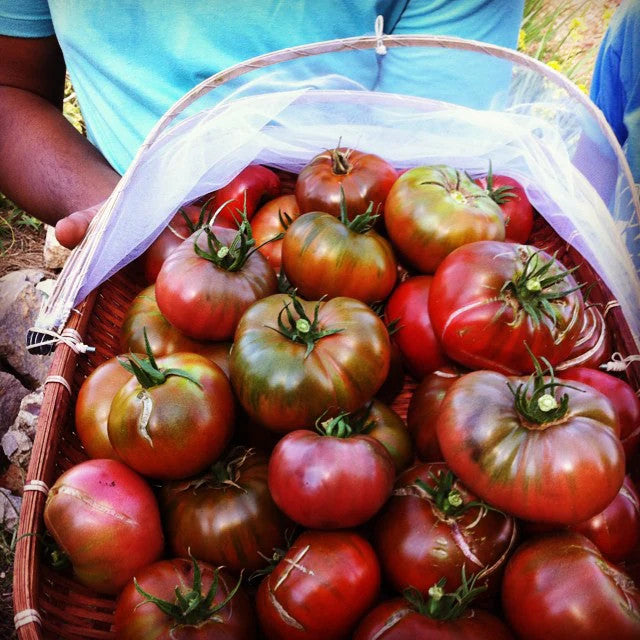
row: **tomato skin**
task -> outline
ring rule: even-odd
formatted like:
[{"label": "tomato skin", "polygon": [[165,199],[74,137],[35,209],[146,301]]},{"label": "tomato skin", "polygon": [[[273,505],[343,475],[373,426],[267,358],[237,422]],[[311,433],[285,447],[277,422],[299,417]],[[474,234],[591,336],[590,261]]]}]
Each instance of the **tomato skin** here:
[{"label": "tomato skin", "polygon": [[79,438],[89,458],[105,458],[120,460],[108,437],[108,418],[113,398],[123,385],[133,376],[123,368],[116,356],[100,364],[84,381],[78,393],[75,409],[75,428]]},{"label": "tomato skin", "polygon": [[[203,232],[197,239],[195,234],[181,244],[165,261],[156,281],[156,298],[159,309],[169,322],[190,337],[199,340],[230,340],[244,311],[254,302],[277,291],[277,277],[265,258],[258,252],[253,253],[242,268],[233,272],[220,268],[194,252],[194,241],[203,249],[207,249],[206,236]],[[236,232],[220,229],[215,232],[221,242],[230,244]]]},{"label": "tomato skin", "polygon": [[[531,372],[535,369],[525,343],[537,358],[545,357],[553,366],[564,361],[572,350],[582,327],[583,299],[579,290],[550,302],[556,313],[555,322],[543,314],[538,324],[524,310],[513,295],[500,293],[506,283],[521,274],[530,255],[538,250],[533,247],[511,243],[483,241],[465,245],[452,252],[442,263],[435,274],[429,297],[429,311],[434,330],[446,354],[461,364],[473,369],[491,369],[509,375]],[[551,293],[569,290],[578,285],[569,273],[565,280],[547,289]],[[541,251],[537,254],[541,262],[553,261],[548,275],[553,275],[566,270],[548,254]]]},{"label": "tomato skin", "polygon": [[345,296],[371,303],[385,299],[391,291],[396,281],[397,274],[395,257],[388,241],[372,230],[360,234],[350,229],[337,218],[327,213],[311,212],[300,216],[288,229],[283,240],[282,251],[282,266],[289,281],[306,299],[318,299],[324,296],[332,297]]},{"label": "tomato skin", "polygon": [[312,426],[318,417],[325,414],[327,418],[337,415],[340,411],[355,411],[370,399],[382,385],[388,372],[390,344],[386,327],[373,311],[362,302],[349,298],[341,297],[318,303],[299,300],[309,317],[313,318],[315,305],[319,304],[319,324],[322,329],[342,328],[341,332],[318,339],[309,355],[305,358],[306,345],[282,336],[278,331],[277,318],[285,303],[290,301],[290,297],[280,294],[260,300],[249,308],[238,325],[230,358],[230,370],[233,387],[242,406],[253,419],[272,430],[284,432]]},{"label": "tomato skin", "polygon": [[393,335],[393,340],[400,350],[405,364],[411,374],[416,380],[420,381],[428,374],[446,365],[447,361],[445,356],[434,333],[430,318],[428,301],[433,276],[414,276],[399,284],[390,296],[385,309],[385,317],[387,325],[396,320],[398,329]]},{"label": "tomato skin", "polygon": [[610,401],[615,409],[620,427],[620,436],[627,460],[631,460],[637,451],[640,444],[640,400],[630,385],[624,381],[614,376],[599,370],[585,367],[574,367],[558,373],[558,377],[563,380],[581,382],[603,393]]},{"label": "tomato skin", "polygon": [[[252,640],[255,636],[255,619],[248,597],[241,588],[236,592],[231,601],[212,618],[196,625],[177,624],[173,618],[163,612],[153,603],[145,602],[146,598],[136,590],[133,582],[129,582],[118,598],[114,618],[114,625],[118,640],[208,640],[212,638],[223,640]],[[137,582],[146,592],[163,600],[175,602],[175,587],[188,591],[193,584],[193,563],[183,557],[158,562],[146,567],[136,575]],[[234,587],[235,580],[224,571],[218,571],[218,588],[212,602],[213,606],[220,604]],[[214,568],[204,563],[199,563],[202,579],[201,595],[205,596],[215,578]]]},{"label": "tomato skin", "polygon": [[395,477],[395,469],[392,459],[382,444],[370,436],[356,434],[346,438],[321,435],[312,431],[298,430],[287,434],[278,442],[271,455],[268,475],[269,489],[276,504],[291,519],[307,528],[320,529],[350,528],[361,524],[370,519],[380,508],[390,495]]},{"label": "tomato skin", "polygon": [[49,492],[44,510],[44,520],[47,528],[65,554],[69,556],[76,577],[80,583],[100,593],[117,594],[138,570],[158,559],[163,551],[164,542],[157,502],[148,484],[136,473],[121,462],[105,459],[84,461],[74,466],[60,476]]},{"label": "tomato skin", "polygon": [[[534,219],[534,210],[521,184],[511,177],[499,175],[492,175],[493,190],[505,186],[509,188],[513,196],[506,199],[504,203],[498,205],[502,211],[505,225],[505,240],[510,242],[527,243],[532,230]],[[475,181],[482,189],[487,189],[487,177]]]},{"label": "tomato skin", "polygon": [[585,367],[596,368],[601,364],[608,361],[612,356],[611,337],[602,314],[595,305],[585,306],[582,326],[579,336],[567,359],[555,368],[558,374],[564,370],[575,367]]},{"label": "tomato skin", "polygon": [[513,396],[506,383],[516,388],[527,378],[510,378],[491,371],[477,371],[466,374],[452,384],[441,405],[436,428],[441,450],[448,465],[467,487],[489,503],[506,512],[526,520],[564,524],[581,522],[599,513],[611,502],[621,487],[624,477],[624,452],[617,434],[618,426],[613,407],[606,397],[586,385],[573,383],[576,389],[562,387],[559,392],[568,396],[568,410],[564,418],[547,425],[528,425],[515,409]]},{"label": "tomato skin", "polygon": [[379,441],[385,448],[393,460],[394,466],[397,473],[403,470],[410,465],[414,457],[413,445],[409,431],[403,420],[395,411],[379,400],[373,399],[368,414],[368,420],[373,425],[366,431],[367,435]]},{"label": "tomato skin", "polygon": [[259,587],[256,599],[256,608],[260,625],[268,640],[346,640],[356,623],[373,604],[380,588],[380,571],[377,559],[369,543],[359,535],[350,531],[307,531],[300,535],[273,572],[264,579]]},{"label": "tomato skin", "polygon": [[240,221],[240,217],[237,210],[244,211],[246,199],[246,215],[250,221],[256,211],[266,202],[279,195],[281,191],[281,185],[280,178],[271,170],[260,165],[250,165],[245,168],[225,186],[218,190],[215,194],[211,209],[214,213],[226,202],[231,200],[217,215],[215,222],[218,226],[236,229]]},{"label": "tomato skin", "polygon": [[613,638],[617,640],[630,640],[640,638],[640,593],[628,576],[606,561],[588,539],[578,533],[565,532],[547,535],[527,542],[517,549],[507,565],[503,581],[502,602],[507,621],[522,640],[564,640],[568,638],[592,639]]},{"label": "tomato skin", "polygon": [[504,623],[494,616],[480,609],[467,610],[460,618],[447,621],[435,620],[412,609],[404,599],[398,598],[380,603],[366,615],[356,630],[352,640],[418,640],[422,639],[437,640],[512,640],[513,636]]},{"label": "tomato skin", "polygon": [[[327,213],[336,217],[340,217],[340,186],[344,191],[348,214],[350,219],[365,212],[371,203],[374,213],[383,206],[388,193],[397,177],[397,171],[379,156],[345,148],[340,148],[333,150],[328,150],[315,156],[301,171],[295,184],[295,195],[302,213],[317,211]],[[334,172],[334,152],[348,154],[349,170],[344,174]]]},{"label": "tomato skin", "polygon": [[[417,478],[429,486],[434,484],[430,474],[446,473],[447,467],[442,463],[418,463],[398,476],[393,494],[376,520],[374,534],[374,546],[385,575],[395,590],[401,592],[411,585],[426,597],[430,588],[445,576],[447,591],[454,591],[461,583],[461,566],[465,566],[467,577],[478,572],[485,578],[490,577],[502,567],[515,539],[516,531],[514,519],[492,510],[482,514],[479,507],[474,507],[457,516],[448,515],[441,511],[427,492],[413,485]],[[476,500],[475,496],[457,481],[453,487],[458,490],[465,504]]]},{"label": "tomato skin", "polygon": [[421,273],[433,273],[445,257],[455,249],[467,243],[483,240],[504,240],[504,224],[501,210],[483,190],[460,172],[445,165],[413,168],[403,174],[394,184],[390,191],[385,204],[384,219],[389,236],[393,244],[409,263]]},{"label": "tomato skin", "polygon": [[[168,376],[165,382],[144,391],[133,376],[114,397],[108,419],[108,436],[115,450],[128,465],[143,475],[159,479],[179,479],[195,474],[218,458],[231,438],[235,414],[233,394],[228,380],[221,369],[202,356],[190,353],[180,353],[157,359],[158,366],[164,369],[176,368],[184,370],[197,380],[199,384],[177,375]],[[145,396],[151,399],[151,409],[145,428],[140,426],[145,405]]]},{"label": "tomato skin", "polygon": [[[293,221],[299,217],[300,210],[294,195],[284,195],[273,199],[262,206],[251,220],[251,226],[256,246],[260,246],[275,236],[286,231],[280,219],[280,212],[285,221],[287,216]],[[282,249],[282,239],[266,243],[259,250],[269,262],[276,273],[280,272]]]},{"label": "tomato skin", "polygon": [[283,548],[285,541],[285,531],[288,521],[277,508],[268,490],[267,477],[267,460],[262,456],[249,451],[237,468],[238,474],[230,483],[217,482],[209,475],[167,484],[162,489],[160,500],[168,541],[175,555],[185,557],[191,552],[193,556],[217,566],[222,565],[235,573],[243,569],[252,571],[265,566],[266,562],[263,556],[270,557],[274,548]]}]

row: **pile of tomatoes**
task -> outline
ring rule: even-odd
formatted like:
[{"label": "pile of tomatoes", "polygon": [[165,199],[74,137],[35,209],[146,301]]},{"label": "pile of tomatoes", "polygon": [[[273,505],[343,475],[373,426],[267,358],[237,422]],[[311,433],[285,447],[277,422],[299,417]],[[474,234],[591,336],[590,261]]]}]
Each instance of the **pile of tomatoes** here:
[{"label": "pile of tomatoes", "polygon": [[640,638],[640,592],[631,578],[640,565],[640,500],[629,473],[640,443],[640,401],[626,381],[597,369],[611,357],[611,340],[600,310],[589,302],[583,282],[543,248],[527,244],[535,214],[518,182],[492,173],[475,181],[462,171],[442,164],[398,172],[379,156],[338,147],[314,157],[296,178],[294,193],[282,195],[279,175],[262,166],[248,166],[229,185],[180,211],[139,262],[149,284],[132,302],[121,330],[121,355],[99,365],[79,389],[74,424],[89,459],[62,474],[50,491],[45,510],[45,525],[70,560],[77,581],[101,593],[116,595],[115,634],[120,639],[226,638],[398,640],[412,638]]}]

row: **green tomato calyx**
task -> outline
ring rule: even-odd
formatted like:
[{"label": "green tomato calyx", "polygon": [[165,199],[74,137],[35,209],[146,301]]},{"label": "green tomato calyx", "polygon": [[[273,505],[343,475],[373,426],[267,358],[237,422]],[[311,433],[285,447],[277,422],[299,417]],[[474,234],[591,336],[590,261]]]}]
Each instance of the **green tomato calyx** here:
[{"label": "green tomato calyx", "polygon": [[486,179],[487,186],[486,191],[487,195],[498,205],[506,204],[510,200],[516,198],[516,194],[510,185],[505,185],[500,187],[494,188],[494,184],[492,168],[492,164],[490,160],[489,165],[489,170]]},{"label": "green tomato calyx", "polygon": [[365,212],[356,216],[350,222],[347,209],[345,193],[342,185],[340,185],[340,220],[349,230],[362,235],[370,230],[380,215],[377,211],[374,215],[373,213],[373,202],[371,201]]},{"label": "green tomato calyx", "polygon": [[317,432],[321,435],[342,438],[347,438],[353,435],[364,434],[368,433],[375,425],[374,421],[369,419],[371,408],[374,402],[370,402],[367,406],[362,409],[352,413],[344,411],[332,418],[324,419],[326,412],[321,415],[316,421],[315,427]]}]

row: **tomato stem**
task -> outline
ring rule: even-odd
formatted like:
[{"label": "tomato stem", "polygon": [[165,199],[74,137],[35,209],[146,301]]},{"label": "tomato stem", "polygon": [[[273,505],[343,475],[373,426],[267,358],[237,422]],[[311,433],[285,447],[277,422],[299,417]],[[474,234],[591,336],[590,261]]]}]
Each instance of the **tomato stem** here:
[{"label": "tomato stem", "polygon": [[486,179],[487,186],[486,191],[487,195],[498,205],[506,204],[511,199],[516,198],[516,194],[511,185],[505,185],[494,189],[492,166],[491,159],[489,162],[489,170]]}]

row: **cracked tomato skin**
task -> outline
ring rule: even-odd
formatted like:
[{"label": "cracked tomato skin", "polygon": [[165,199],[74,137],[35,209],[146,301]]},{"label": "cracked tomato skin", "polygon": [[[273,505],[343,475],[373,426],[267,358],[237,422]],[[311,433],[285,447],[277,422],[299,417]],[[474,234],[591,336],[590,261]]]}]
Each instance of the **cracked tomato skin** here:
[{"label": "cracked tomato skin", "polygon": [[260,584],[256,598],[256,608],[260,626],[269,640],[347,640],[358,621],[373,605],[380,589],[380,569],[374,551],[364,538],[352,531],[306,531],[298,537],[287,553],[274,569]]},{"label": "cracked tomato skin", "polygon": [[[567,270],[545,252],[526,245],[489,241],[482,241],[465,245],[451,253],[441,264],[434,276],[429,297],[429,311],[434,330],[446,354],[461,364],[473,369],[489,369],[512,375],[533,372],[534,366],[526,345],[537,358],[544,357],[553,365],[563,362],[571,352],[582,328],[584,304],[582,294],[577,290],[550,301],[555,313],[555,321],[543,314],[538,322],[525,311],[514,295],[508,291],[501,293],[505,284],[521,275],[531,254],[539,251],[539,261],[546,263],[552,261],[548,274],[552,276]],[[551,286],[547,291],[552,294],[573,289],[578,285],[570,273],[564,280]]]},{"label": "cracked tomato skin", "polygon": [[584,640],[601,640],[607,638],[618,640],[637,640],[640,636],[640,592],[629,576],[604,559],[594,544],[582,535],[571,532],[560,532],[530,540],[517,549],[506,567],[502,589],[503,608],[507,620],[521,640],[565,640],[569,638]]},{"label": "cracked tomato skin", "polygon": [[515,378],[489,371],[474,371],[460,378],[450,387],[441,405],[436,428],[441,450],[449,467],[471,491],[499,509],[526,520],[562,524],[572,524],[584,521],[600,512],[614,499],[623,483],[625,468],[624,451],[618,435],[619,427],[613,406],[605,396],[587,385],[576,382],[557,391],[558,398],[565,393],[568,397],[568,409],[564,417],[546,425],[530,424],[518,413],[509,384],[515,389],[529,378]]},{"label": "cracked tomato skin", "polygon": [[[400,592],[411,586],[418,590],[426,597],[430,588],[445,576],[447,591],[453,591],[461,585],[461,568],[464,564],[467,576],[481,572],[483,577],[488,578],[502,567],[515,539],[516,527],[513,518],[492,510],[482,511],[480,507],[472,507],[460,515],[454,516],[443,513],[428,493],[414,485],[416,478],[433,487],[431,474],[446,473],[448,469],[444,463],[416,464],[398,476],[393,494],[376,520],[374,535],[374,546],[384,573],[395,590]],[[478,499],[457,481],[453,487],[458,490],[464,504]]]}]

